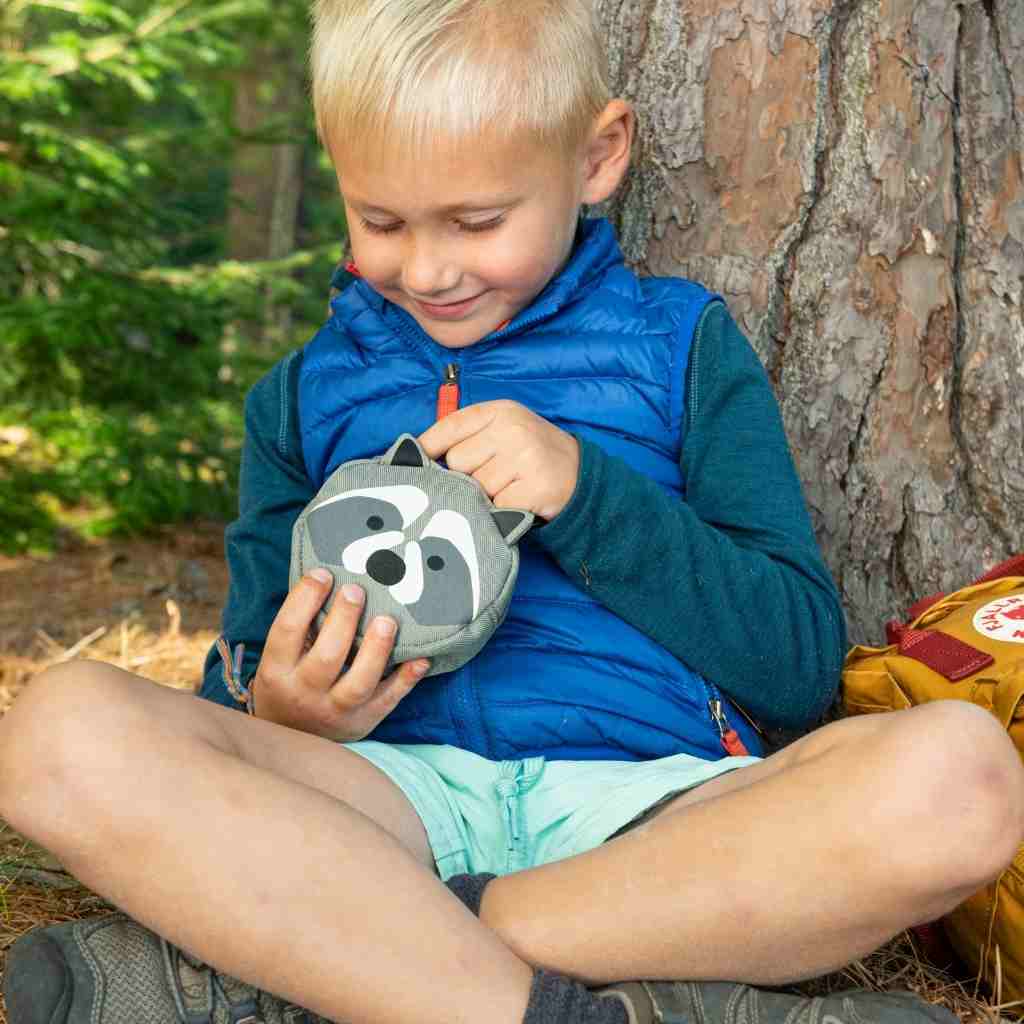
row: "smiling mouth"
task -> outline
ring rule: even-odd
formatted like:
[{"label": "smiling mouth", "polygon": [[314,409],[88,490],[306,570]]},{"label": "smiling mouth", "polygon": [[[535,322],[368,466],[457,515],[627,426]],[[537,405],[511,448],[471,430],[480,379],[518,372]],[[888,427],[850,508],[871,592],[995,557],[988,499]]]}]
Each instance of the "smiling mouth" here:
[{"label": "smiling mouth", "polygon": [[418,308],[428,316],[438,319],[456,319],[466,314],[485,292],[481,292],[474,296],[454,302],[439,304],[430,303],[417,299],[413,300]]}]

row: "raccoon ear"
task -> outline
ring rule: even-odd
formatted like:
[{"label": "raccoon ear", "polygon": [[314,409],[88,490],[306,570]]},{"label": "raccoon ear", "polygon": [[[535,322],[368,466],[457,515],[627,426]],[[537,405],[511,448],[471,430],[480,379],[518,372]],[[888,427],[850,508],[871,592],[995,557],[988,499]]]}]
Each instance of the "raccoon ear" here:
[{"label": "raccoon ear", "polygon": [[413,436],[409,434],[402,434],[383,457],[383,463],[388,465],[417,468],[425,467],[429,460]]},{"label": "raccoon ear", "polygon": [[534,522],[534,514],[528,511],[509,509],[499,509],[492,511],[491,515],[501,534],[510,546],[515,543],[527,532]]}]

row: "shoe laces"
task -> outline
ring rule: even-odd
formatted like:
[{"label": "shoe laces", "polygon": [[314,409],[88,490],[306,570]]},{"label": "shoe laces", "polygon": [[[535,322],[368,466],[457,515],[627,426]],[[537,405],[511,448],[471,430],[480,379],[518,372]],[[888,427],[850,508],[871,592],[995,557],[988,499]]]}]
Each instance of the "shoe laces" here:
[{"label": "shoe laces", "polygon": [[326,1019],[219,971],[161,938],[161,947],[165,971],[180,1024],[331,1024]]}]

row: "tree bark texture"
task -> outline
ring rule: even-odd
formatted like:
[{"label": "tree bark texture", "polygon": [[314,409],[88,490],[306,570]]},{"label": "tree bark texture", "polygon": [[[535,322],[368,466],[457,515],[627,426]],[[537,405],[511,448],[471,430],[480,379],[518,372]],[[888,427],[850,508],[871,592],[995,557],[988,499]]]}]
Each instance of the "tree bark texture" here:
[{"label": "tree bark texture", "polygon": [[763,360],[774,385],[820,543],[843,596],[853,641],[884,642],[883,624],[920,596],[961,586],[1005,556],[1024,550],[1024,175],[1024,0],[599,0],[617,91],[637,105],[641,128],[633,171],[609,213],[618,224],[627,256],[643,272],[690,276],[722,294]]}]

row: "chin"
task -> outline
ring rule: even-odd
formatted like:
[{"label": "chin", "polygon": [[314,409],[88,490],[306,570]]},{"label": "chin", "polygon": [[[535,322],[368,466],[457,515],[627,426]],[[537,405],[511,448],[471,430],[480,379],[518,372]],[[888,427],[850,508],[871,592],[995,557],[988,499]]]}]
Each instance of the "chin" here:
[{"label": "chin", "polygon": [[446,348],[451,349],[461,349],[472,345],[479,341],[487,335],[490,331],[476,332],[469,335],[456,337],[435,333],[425,326],[424,329],[437,343]]}]

